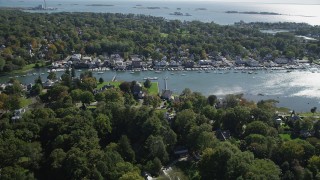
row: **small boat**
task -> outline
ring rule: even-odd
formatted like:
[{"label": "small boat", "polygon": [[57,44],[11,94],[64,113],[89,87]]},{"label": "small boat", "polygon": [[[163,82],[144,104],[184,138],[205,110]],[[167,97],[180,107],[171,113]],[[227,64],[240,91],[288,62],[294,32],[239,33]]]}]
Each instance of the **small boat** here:
[{"label": "small boat", "polygon": [[142,79],[146,80],[148,79],[151,80],[158,80],[158,77],[146,77]]},{"label": "small boat", "polygon": [[105,72],[100,72],[102,71],[96,73],[100,74],[103,74]]}]

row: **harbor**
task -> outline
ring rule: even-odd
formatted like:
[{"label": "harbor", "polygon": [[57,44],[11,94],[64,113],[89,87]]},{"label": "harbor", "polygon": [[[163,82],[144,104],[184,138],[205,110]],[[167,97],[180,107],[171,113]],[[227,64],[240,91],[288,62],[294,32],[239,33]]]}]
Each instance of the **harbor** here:
[{"label": "harbor", "polygon": [[[193,91],[200,92],[205,95],[216,95],[222,97],[227,94],[243,94],[244,97],[255,102],[265,99],[274,99],[280,102],[276,106],[283,107],[287,107],[298,112],[304,112],[309,111],[311,107],[318,106],[320,102],[320,71],[315,67],[307,69],[292,69],[289,73],[287,69],[279,69],[275,70],[269,69],[252,69],[244,68],[240,69],[222,68],[204,71],[197,69],[183,70],[167,70],[157,71],[153,70],[139,71],[131,73],[133,71],[118,71],[105,69],[105,71],[95,70],[91,70],[93,74],[97,79],[102,78],[106,81],[112,81],[115,76],[117,81],[135,81],[144,82],[148,77],[152,78],[157,77],[151,81],[159,82],[159,90],[164,89],[163,79],[167,78],[168,87],[175,94],[180,94],[185,88],[189,88]],[[26,74],[7,75],[0,78],[0,83],[6,83],[10,77],[15,78],[24,84],[34,83],[34,81],[39,75],[43,81],[47,80],[48,72],[48,68],[35,69]],[[89,69],[83,69],[75,72],[77,76]],[[65,71],[60,70],[55,72],[59,78]],[[210,73],[204,73],[208,71]]]}]

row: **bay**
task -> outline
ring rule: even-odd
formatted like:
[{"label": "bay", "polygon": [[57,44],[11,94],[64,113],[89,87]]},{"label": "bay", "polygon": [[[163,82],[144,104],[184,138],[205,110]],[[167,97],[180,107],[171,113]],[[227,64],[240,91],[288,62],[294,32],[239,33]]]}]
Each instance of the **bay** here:
[{"label": "bay", "polygon": [[[319,16],[320,18],[320,3],[305,3],[301,2],[295,3],[285,3],[280,1],[276,3],[248,2],[236,2],[196,1],[139,1],[121,0],[117,1],[113,0],[106,1],[101,0],[85,1],[67,0],[69,1],[51,0],[47,2],[47,6],[58,9],[50,12],[87,12],[110,13],[126,13],[141,14],[162,17],[172,20],[175,19],[185,21],[197,20],[205,22],[213,22],[224,25],[231,24],[242,20],[245,22],[301,22],[313,25],[320,25]],[[42,0],[30,0],[26,1],[16,0],[1,0],[0,7],[34,7],[44,3]],[[250,12],[250,11],[259,12],[269,12],[281,14],[281,15],[242,14],[224,13],[227,11]],[[177,11],[184,14],[188,13],[192,16],[181,16],[169,15]],[[43,11],[33,11],[36,12],[45,12]]]},{"label": "bay", "polygon": [[[159,88],[160,90],[164,88],[164,78],[168,78],[168,88],[176,94],[180,94],[185,88],[189,88],[193,91],[201,92],[204,95],[216,95],[221,98],[227,94],[232,94],[243,93],[245,98],[256,102],[263,99],[274,99],[280,101],[276,106],[289,108],[298,112],[309,112],[312,107],[316,107],[320,105],[320,72],[314,71],[316,72],[296,70],[289,73],[284,70],[273,71],[259,70],[252,74],[244,73],[232,70],[213,70],[208,73],[195,71],[161,71],[159,74],[154,71],[144,71],[131,73],[130,71],[104,71],[102,75],[97,72],[93,72],[93,74],[97,79],[101,77],[106,81],[111,81],[115,75],[118,81],[134,81],[144,82],[144,77],[158,77]],[[34,83],[34,79],[40,75],[43,81],[45,81],[48,75],[46,67],[40,69],[36,69],[26,74],[20,75],[15,78],[26,84],[30,83]],[[2,76],[0,79],[1,84],[9,79],[9,76]],[[76,71],[78,77],[84,70],[80,72]],[[59,78],[63,72],[57,72]]]},{"label": "bay", "polygon": [[[117,75],[117,80],[128,81],[138,80],[142,82],[144,77],[158,77],[160,91],[164,86],[164,78],[168,77],[168,87],[178,95],[185,88],[189,88],[193,91],[197,91],[207,95],[213,94],[222,97],[227,94],[238,93],[243,93],[245,98],[255,101],[263,99],[274,99],[279,101],[278,106],[287,107],[297,112],[310,111],[310,108],[319,106],[320,98],[320,73],[313,73],[309,71],[295,71],[288,73],[285,71],[274,71],[271,73],[267,71],[257,71],[257,74],[240,73],[235,73],[232,71],[212,71],[209,73],[199,73],[195,71],[182,72],[164,71],[158,74],[152,71],[136,72],[132,74],[129,72],[123,72],[107,71],[102,74],[94,73],[94,76],[98,78],[102,77],[106,81],[111,80],[113,76]],[[242,20],[246,22],[301,22],[308,23],[312,25],[320,25],[320,4],[315,1],[317,3],[279,3],[235,2],[216,2],[194,1],[135,1],[121,0],[117,1],[113,0],[107,1],[81,1],[71,0],[67,1],[55,0],[51,0],[46,2],[48,7],[58,8],[56,11],[32,11],[36,12],[83,12],[139,14],[149,15],[186,21],[197,20],[205,22],[213,22],[224,25],[238,22]],[[41,0],[30,0],[26,1],[14,0],[0,0],[0,7],[35,7],[44,2]],[[47,76],[47,68],[33,70],[28,74],[17,75],[17,79],[26,84],[33,83],[35,78],[39,75],[45,80]],[[224,12],[227,11],[235,11],[244,12],[248,11],[278,13],[282,15],[241,14],[229,14]],[[177,11],[184,14],[188,13],[192,16],[175,16],[170,14]],[[2,83],[8,81],[9,76],[2,76],[0,80]],[[93,4],[103,4],[112,6],[87,6]],[[63,72],[57,72],[59,76]]]}]

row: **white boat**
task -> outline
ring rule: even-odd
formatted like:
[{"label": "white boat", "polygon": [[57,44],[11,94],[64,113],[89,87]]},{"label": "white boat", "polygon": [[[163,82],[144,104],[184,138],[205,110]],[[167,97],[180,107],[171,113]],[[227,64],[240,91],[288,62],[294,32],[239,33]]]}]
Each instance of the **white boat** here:
[{"label": "white boat", "polygon": [[157,80],[159,78],[157,77],[146,77],[142,79],[146,80],[148,79],[151,80]]},{"label": "white boat", "polygon": [[103,74],[105,72],[96,72],[99,74]]}]

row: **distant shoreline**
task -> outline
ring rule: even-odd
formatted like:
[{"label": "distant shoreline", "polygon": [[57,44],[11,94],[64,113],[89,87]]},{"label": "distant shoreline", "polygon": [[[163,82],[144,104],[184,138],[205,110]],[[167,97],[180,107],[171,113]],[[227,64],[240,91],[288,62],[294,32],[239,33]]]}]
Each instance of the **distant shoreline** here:
[{"label": "distant shoreline", "polygon": [[232,14],[252,14],[267,15],[285,15],[283,14],[271,12],[262,12],[248,11],[242,11],[244,12],[238,11],[225,11],[225,13]]},{"label": "distant shoreline", "polygon": [[113,6],[115,5],[107,4],[89,4],[87,5],[85,6]]}]

